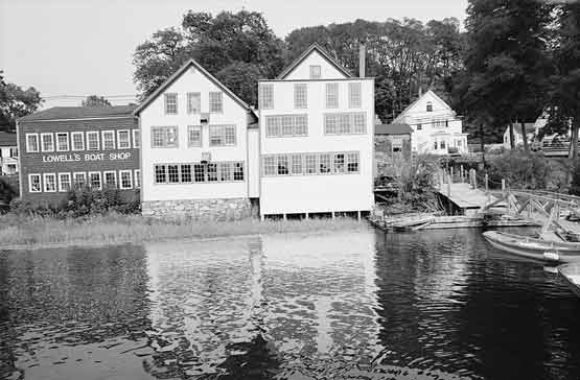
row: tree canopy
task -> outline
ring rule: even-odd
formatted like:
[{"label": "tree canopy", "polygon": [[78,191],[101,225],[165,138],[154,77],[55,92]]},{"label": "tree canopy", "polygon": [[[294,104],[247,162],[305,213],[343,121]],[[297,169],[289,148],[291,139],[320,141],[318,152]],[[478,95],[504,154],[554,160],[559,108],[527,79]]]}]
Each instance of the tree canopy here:
[{"label": "tree canopy", "polygon": [[15,130],[16,119],[32,113],[38,109],[42,101],[40,94],[34,87],[29,87],[28,89],[24,89],[15,84],[5,82],[2,71],[0,71],[0,130]]},{"label": "tree canopy", "polygon": [[93,95],[89,95],[86,99],[82,101],[81,106],[84,107],[109,107],[113,105],[104,97],[102,96]]}]

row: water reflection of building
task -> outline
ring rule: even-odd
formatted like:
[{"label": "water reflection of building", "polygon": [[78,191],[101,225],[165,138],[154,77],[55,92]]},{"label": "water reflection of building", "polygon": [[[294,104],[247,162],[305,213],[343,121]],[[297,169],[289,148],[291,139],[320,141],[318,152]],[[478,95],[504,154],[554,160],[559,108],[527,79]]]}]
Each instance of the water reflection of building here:
[{"label": "water reflection of building", "polygon": [[275,235],[258,238],[147,245],[147,251],[152,305],[151,318],[158,343],[157,352],[172,351],[182,364],[182,368],[190,375],[228,371],[229,366],[245,358],[245,365],[256,365],[258,357],[251,355],[269,355],[264,360],[287,366],[322,363],[325,358],[335,362],[341,354],[357,360],[376,356],[378,326],[375,313],[376,299],[374,260],[374,234],[366,232],[326,235]]}]

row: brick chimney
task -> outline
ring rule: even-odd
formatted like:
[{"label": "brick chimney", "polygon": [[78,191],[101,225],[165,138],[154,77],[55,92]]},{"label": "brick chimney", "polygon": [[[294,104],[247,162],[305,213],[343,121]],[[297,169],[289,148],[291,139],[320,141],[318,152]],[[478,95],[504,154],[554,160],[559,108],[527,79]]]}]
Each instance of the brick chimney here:
[{"label": "brick chimney", "polygon": [[359,52],[359,77],[364,78],[366,73],[365,74],[366,64],[366,50],[365,45],[361,43],[360,45]]}]

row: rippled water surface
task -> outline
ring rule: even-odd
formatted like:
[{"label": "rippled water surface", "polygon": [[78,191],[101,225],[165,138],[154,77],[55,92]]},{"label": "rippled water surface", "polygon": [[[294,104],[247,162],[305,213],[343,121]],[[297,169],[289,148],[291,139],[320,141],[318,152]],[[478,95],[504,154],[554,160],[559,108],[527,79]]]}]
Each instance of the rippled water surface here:
[{"label": "rippled water surface", "polygon": [[487,245],[478,230],[435,231],[412,234],[386,234],[369,231],[282,235],[197,242],[160,243],[89,249],[72,248],[32,251],[0,251],[0,378],[13,379],[488,379],[580,379],[580,302],[553,273],[540,264],[510,259]]}]

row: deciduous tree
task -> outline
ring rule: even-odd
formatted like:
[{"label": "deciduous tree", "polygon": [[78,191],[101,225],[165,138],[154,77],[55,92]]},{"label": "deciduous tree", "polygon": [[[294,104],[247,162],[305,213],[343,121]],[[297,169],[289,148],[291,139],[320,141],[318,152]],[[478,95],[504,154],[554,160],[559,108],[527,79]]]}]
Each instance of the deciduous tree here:
[{"label": "deciduous tree", "polygon": [[90,95],[84,100],[83,100],[81,105],[84,107],[108,107],[112,106],[110,102],[104,97],[95,95]]},{"label": "deciduous tree", "polygon": [[14,84],[5,82],[3,77],[0,75],[0,130],[15,130],[16,120],[37,110],[42,101],[40,94],[34,87],[29,87],[28,89],[24,89]]}]

